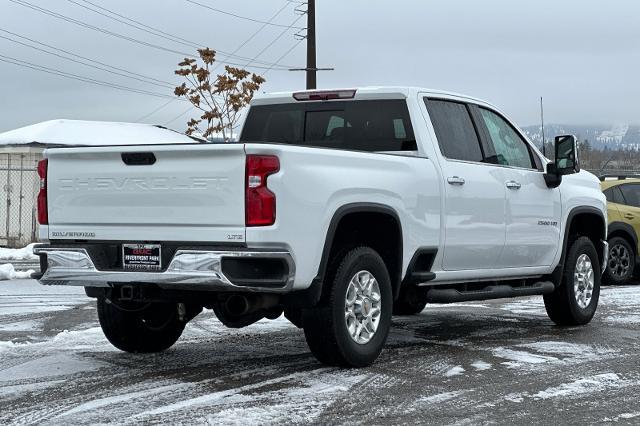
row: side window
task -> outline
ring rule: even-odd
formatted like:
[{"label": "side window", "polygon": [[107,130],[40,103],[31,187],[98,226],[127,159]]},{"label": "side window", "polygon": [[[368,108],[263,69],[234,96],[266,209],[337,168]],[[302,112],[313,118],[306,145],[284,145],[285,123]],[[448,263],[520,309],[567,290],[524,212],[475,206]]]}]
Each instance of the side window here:
[{"label": "side window", "polygon": [[533,163],[531,154],[526,142],[513,128],[507,121],[497,114],[487,109],[480,108],[480,113],[487,130],[495,151],[495,163],[499,164],[531,169],[537,168]]},{"label": "side window", "polygon": [[612,192],[612,199],[614,203],[621,204],[626,204],[626,201],[619,186],[618,186],[611,188]]},{"label": "side window", "polygon": [[429,99],[425,99],[426,104],[438,141],[442,155],[449,159],[454,159],[468,161],[479,162],[483,162],[483,154],[481,150],[478,136],[474,126],[468,109],[465,104],[451,101]]},{"label": "side window", "polygon": [[606,198],[607,202],[614,202],[613,199],[613,188],[610,188],[604,191],[603,192]]},{"label": "side window", "polygon": [[624,184],[618,186],[623,194],[625,202],[624,204],[635,207],[640,207],[640,184]]}]

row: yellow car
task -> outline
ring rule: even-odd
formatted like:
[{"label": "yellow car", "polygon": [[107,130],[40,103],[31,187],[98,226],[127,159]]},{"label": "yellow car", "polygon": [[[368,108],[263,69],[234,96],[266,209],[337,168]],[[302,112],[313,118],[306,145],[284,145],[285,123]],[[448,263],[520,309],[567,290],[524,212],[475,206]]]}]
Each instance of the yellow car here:
[{"label": "yellow car", "polygon": [[638,261],[639,248],[638,243],[638,236],[640,232],[640,178],[633,178],[622,176],[607,176],[601,176],[601,187],[608,202],[608,228],[609,260],[603,278],[607,284],[623,284],[629,282],[634,273],[634,269]]}]

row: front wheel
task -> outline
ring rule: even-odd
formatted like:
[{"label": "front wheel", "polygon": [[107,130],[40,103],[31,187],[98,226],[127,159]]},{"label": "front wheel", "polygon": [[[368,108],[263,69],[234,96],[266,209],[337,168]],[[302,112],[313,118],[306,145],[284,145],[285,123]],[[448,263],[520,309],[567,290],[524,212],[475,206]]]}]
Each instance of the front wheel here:
[{"label": "front wheel", "polygon": [[379,355],[385,343],[390,327],[393,304],[390,278],[384,262],[377,252],[367,247],[361,247],[350,251],[341,259],[335,259],[340,262],[331,284],[330,293],[317,307],[305,310],[302,323],[309,348],[317,359],[324,364],[351,367],[363,367],[372,364]]},{"label": "front wheel", "polygon": [[177,303],[157,303],[113,302],[103,296],[97,299],[98,316],[101,327],[106,337],[112,345],[121,350],[133,353],[150,353],[162,351],[172,346],[180,338],[186,323],[179,319]]},{"label": "front wheel", "polygon": [[578,237],[570,246],[567,253],[562,281],[553,293],[544,296],[544,302],[549,318],[558,325],[565,326],[583,325],[589,323],[595,314],[599,300],[600,288],[600,267],[596,250],[590,239],[586,237]]}]

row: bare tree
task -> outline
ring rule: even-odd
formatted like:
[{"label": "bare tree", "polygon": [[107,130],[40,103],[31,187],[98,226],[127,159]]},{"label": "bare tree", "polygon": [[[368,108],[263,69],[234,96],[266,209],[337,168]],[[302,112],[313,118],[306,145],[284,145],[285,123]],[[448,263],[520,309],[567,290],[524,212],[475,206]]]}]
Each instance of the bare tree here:
[{"label": "bare tree", "polygon": [[255,93],[265,81],[263,77],[240,68],[228,66],[224,67],[225,72],[212,77],[212,66],[215,62],[216,52],[210,48],[198,49],[201,65],[194,58],[186,58],[178,64],[179,68],[174,73],[183,77],[187,80],[175,88],[174,94],[179,97],[184,97],[196,108],[203,113],[197,118],[191,118],[187,123],[187,136],[199,131],[205,139],[214,134],[221,134],[225,141],[231,140],[241,117],[241,111],[249,104]]}]

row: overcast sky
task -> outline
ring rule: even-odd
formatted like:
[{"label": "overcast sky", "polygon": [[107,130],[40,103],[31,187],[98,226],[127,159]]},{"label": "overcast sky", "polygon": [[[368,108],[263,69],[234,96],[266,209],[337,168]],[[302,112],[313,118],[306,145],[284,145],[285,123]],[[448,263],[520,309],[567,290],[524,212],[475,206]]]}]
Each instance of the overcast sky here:
[{"label": "overcast sky", "polygon": [[[606,125],[616,123],[640,124],[640,82],[640,0],[550,0],[532,1],[496,0],[317,0],[318,65],[336,69],[318,74],[318,87],[353,87],[365,85],[410,85],[455,91],[479,97],[498,105],[521,126],[539,123],[539,97],[544,95],[546,120],[550,123]],[[168,99],[97,86],[0,62],[0,131],[50,119],[59,118],[149,122],[184,130],[189,113],[180,116],[189,106],[180,100],[168,103]],[[182,55],[137,44],[54,18],[7,0],[0,0],[0,36],[19,39],[1,29],[128,71],[172,83],[181,82],[172,72]],[[183,39],[231,53],[263,25],[209,10],[183,0],[91,1],[110,10]],[[145,83],[69,62],[0,38],[0,60],[12,58],[86,77],[165,95],[172,95],[170,88]],[[193,47],[163,39],[116,22],[73,3],[88,5],[81,0],[23,0],[96,27],[179,52],[193,52]],[[215,8],[265,22],[287,5],[272,22],[289,27],[297,18],[292,0],[196,0]],[[265,91],[304,89],[304,73],[272,70],[266,73]],[[236,53],[252,59],[286,29],[269,25]],[[274,62],[296,43],[292,28],[259,57],[260,62]],[[305,43],[300,43],[280,63],[286,66],[305,66]],[[304,16],[294,26],[305,26]]]}]

